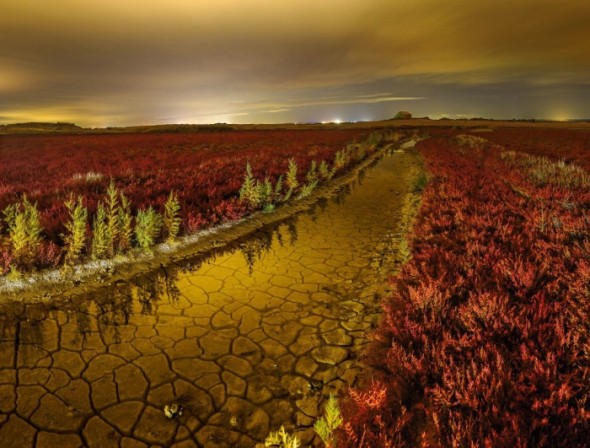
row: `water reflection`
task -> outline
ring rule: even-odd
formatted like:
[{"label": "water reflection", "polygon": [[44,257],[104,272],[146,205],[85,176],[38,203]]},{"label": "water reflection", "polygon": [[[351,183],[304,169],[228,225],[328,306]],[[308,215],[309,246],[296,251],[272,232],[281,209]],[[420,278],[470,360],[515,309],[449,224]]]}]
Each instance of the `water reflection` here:
[{"label": "water reflection", "polygon": [[[356,358],[367,341],[366,332],[378,320],[380,293],[390,272],[382,248],[390,246],[392,228],[402,212],[401,192],[409,184],[405,155],[395,154],[329,199],[322,199],[308,211],[272,225],[205,256],[198,256],[140,275],[127,282],[118,282],[67,302],[21,304],[17,302],[0,303],[0,394],[0,412],[0,438],[29,433],[33,442],[41,431],[52,434],[54,446],[84,444],[82,440],[111,440],[114,446],[123,445],[123,438],[138,440],[148,445],[170,446],[181,442],[188,446],[252,446],[281,425],[306,429],[301,436],[307,442],[323,396],[352,385],[363,368]],[[161,409],[175,403],[184,405],[184,415],[168,420]],[[65,436],[79,440],[66,443]]]}]

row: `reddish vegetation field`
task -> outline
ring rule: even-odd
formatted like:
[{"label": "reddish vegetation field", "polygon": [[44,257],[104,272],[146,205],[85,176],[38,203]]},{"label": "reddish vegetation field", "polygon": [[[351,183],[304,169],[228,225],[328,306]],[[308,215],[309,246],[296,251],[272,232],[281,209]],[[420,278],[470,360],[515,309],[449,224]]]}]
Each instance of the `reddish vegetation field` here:
[{"label": "reddish vegetation field", "polygon": [[499,144],[511,150],[525,152],[543,156],[556,160],[563,159],[567,162],[576,164],[590,171],[590,132],[581,130],[551,129],[523,129],[503,128],[493,132],[482,135],[490,140]]},{"label": "reddish vegetation field", "polygon": [[430,177],[411,241],[413,258],[392,281],[393,295],[386,300],[384,317],[370,355],[378,379],[365,390],[352,390],[345,406],[347,420],[341,435],[342,446],[369,447],[430,446],[507,446],[522,447],[587,446],[590,436],[590,181],[568,164],[546,163],[543,159],[506,151],[507,149],[572,161],[582,167],[590,167],[590,133],[552,130],[509,129],[477,135],[509,147],[504,148],[475,139],[453,138],[458,132],[434,132],[437,136],[421,142],[419,148]]},{"label": "reddish vegetation field", "polygon": [[362,139],[368,132],[353,130],[308,130],[304,131],[261,131],[207,132],[176,134],[66,135],[3,136],[0,145],[0,210],[21,200],[24,194],[39,207],[44,239],[60,245],[65,222],[69,218],[63,202],[72,194],[82,196],[88,209],[90,223],[99,200],[103,200],[109,181],[113,179],[117,188],[130,199],[133,211],[151,205],[160,211],[170,191],[174,190],[179,196],[182,220],[182,231],[198,229],[243,216],[246,210],[236,199],[244,177],[246,163],[250,162],[254,175],[261,180],[268,176],[273,182],[286,171],[289,159],[294,158],[299,167],[299,176],[303,179],[311,160],[332,162],[336,152],[355,139]]}]

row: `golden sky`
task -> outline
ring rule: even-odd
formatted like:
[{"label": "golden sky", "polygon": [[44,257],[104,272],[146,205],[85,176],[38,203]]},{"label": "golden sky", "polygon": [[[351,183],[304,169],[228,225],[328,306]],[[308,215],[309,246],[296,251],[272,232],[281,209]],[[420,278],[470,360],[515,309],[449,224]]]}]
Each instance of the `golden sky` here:
[{"label": "golden sky", "polygon": [[386,119],[402,108],[420,116],[520,118],[590,118],[590,0],[294,0],[99,0],[2,0],[0,11],[0,123],[31,121],[69,121],[89,126],[171,123],[227,122],[232,123]]}]

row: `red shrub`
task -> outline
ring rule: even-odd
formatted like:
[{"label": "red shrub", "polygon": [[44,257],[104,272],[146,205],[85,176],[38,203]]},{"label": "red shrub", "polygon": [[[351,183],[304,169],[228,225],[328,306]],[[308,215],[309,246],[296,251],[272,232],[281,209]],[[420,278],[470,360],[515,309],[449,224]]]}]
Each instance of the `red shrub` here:
[{"label": "red shrub", "polygon": [[[134,210],[152,205],[161,211],[170,191],[177,191],[184,219],[183,228],[193,230],[240,217],[246,212],[235,200],[244,177],[246,163],[250,162],[254,175],[261,180],[267,176],[274,181],[285,172],[290,158],[294,158],[300,167],[299,174],[302,180],[311,161],[332,161],[336,152],[354,139],[363,137],[366,132],[346,130],[305,130],[301,131],[260,131],[206,132],[179,134],[118,134],[114,135],[4,136],[0,148],[0,211],[10,204],[21,200],[23,193],[38,204],[45,233],[50,241],[60,244],[67,215],[63,202],[70,194],[83,195],[92,218],[99,200],[103,200],[111,178],[130,200]],[[197,225],[195,218],[201,215]]]},{"label": "red shrub", "polygon": [[413,258],[391,282],[395,294],[384,303],[385,315],[371,352],[372,365],[386,377],[388,400],[375,411],[359,391],[351,394],[342,446],[358,446],[357,439],[372,440],[363,446],[392,446],[386,436],[398,446],[425,444],[448,446],[582,446],[590,440],[590,251],[589,220],[587,215],[590,193],[587,189],[566,190],[550,183],[540,188],[529,182],[524,172],[501,161],[499,147],[490,146],[462,149],[451,138],[431,138],[418,145],[432,179],[424,193],[422,206],[412,241]]}]

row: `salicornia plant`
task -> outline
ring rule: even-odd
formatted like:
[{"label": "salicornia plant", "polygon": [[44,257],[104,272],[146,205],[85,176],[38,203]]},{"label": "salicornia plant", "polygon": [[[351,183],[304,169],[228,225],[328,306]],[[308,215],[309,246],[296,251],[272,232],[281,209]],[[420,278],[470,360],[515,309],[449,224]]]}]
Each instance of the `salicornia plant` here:
[{"label": "salicornia plant", "polygon": [[158,236],[159,236],[162,226],[162,216],[150,206],[147,210],[138,210],[136,218],[135,233],[136,241],[139,247],[143,249],[147,249],[154,245]]},{"label": "salicornia plant", "polygon": [[65,224],[67,232],[63,237],[65,248],[65,261],[66,265],[73,265],[79,260],[85,245],[86,239],[86,228],[88,216],[87,208],[83,204],[83,200],[80,195],[75,201],[73,195],[64,203],[69,213],[69,219]]},{"label": "salicornia plant", "polygon": [[171,191],[166,203],[164,207],[164,221],[163,219],[164,226],[167,236],[167,242],[174,242],[179,234],[181,219],[179,214],[180,210],[180,206],[177,194]]}]

